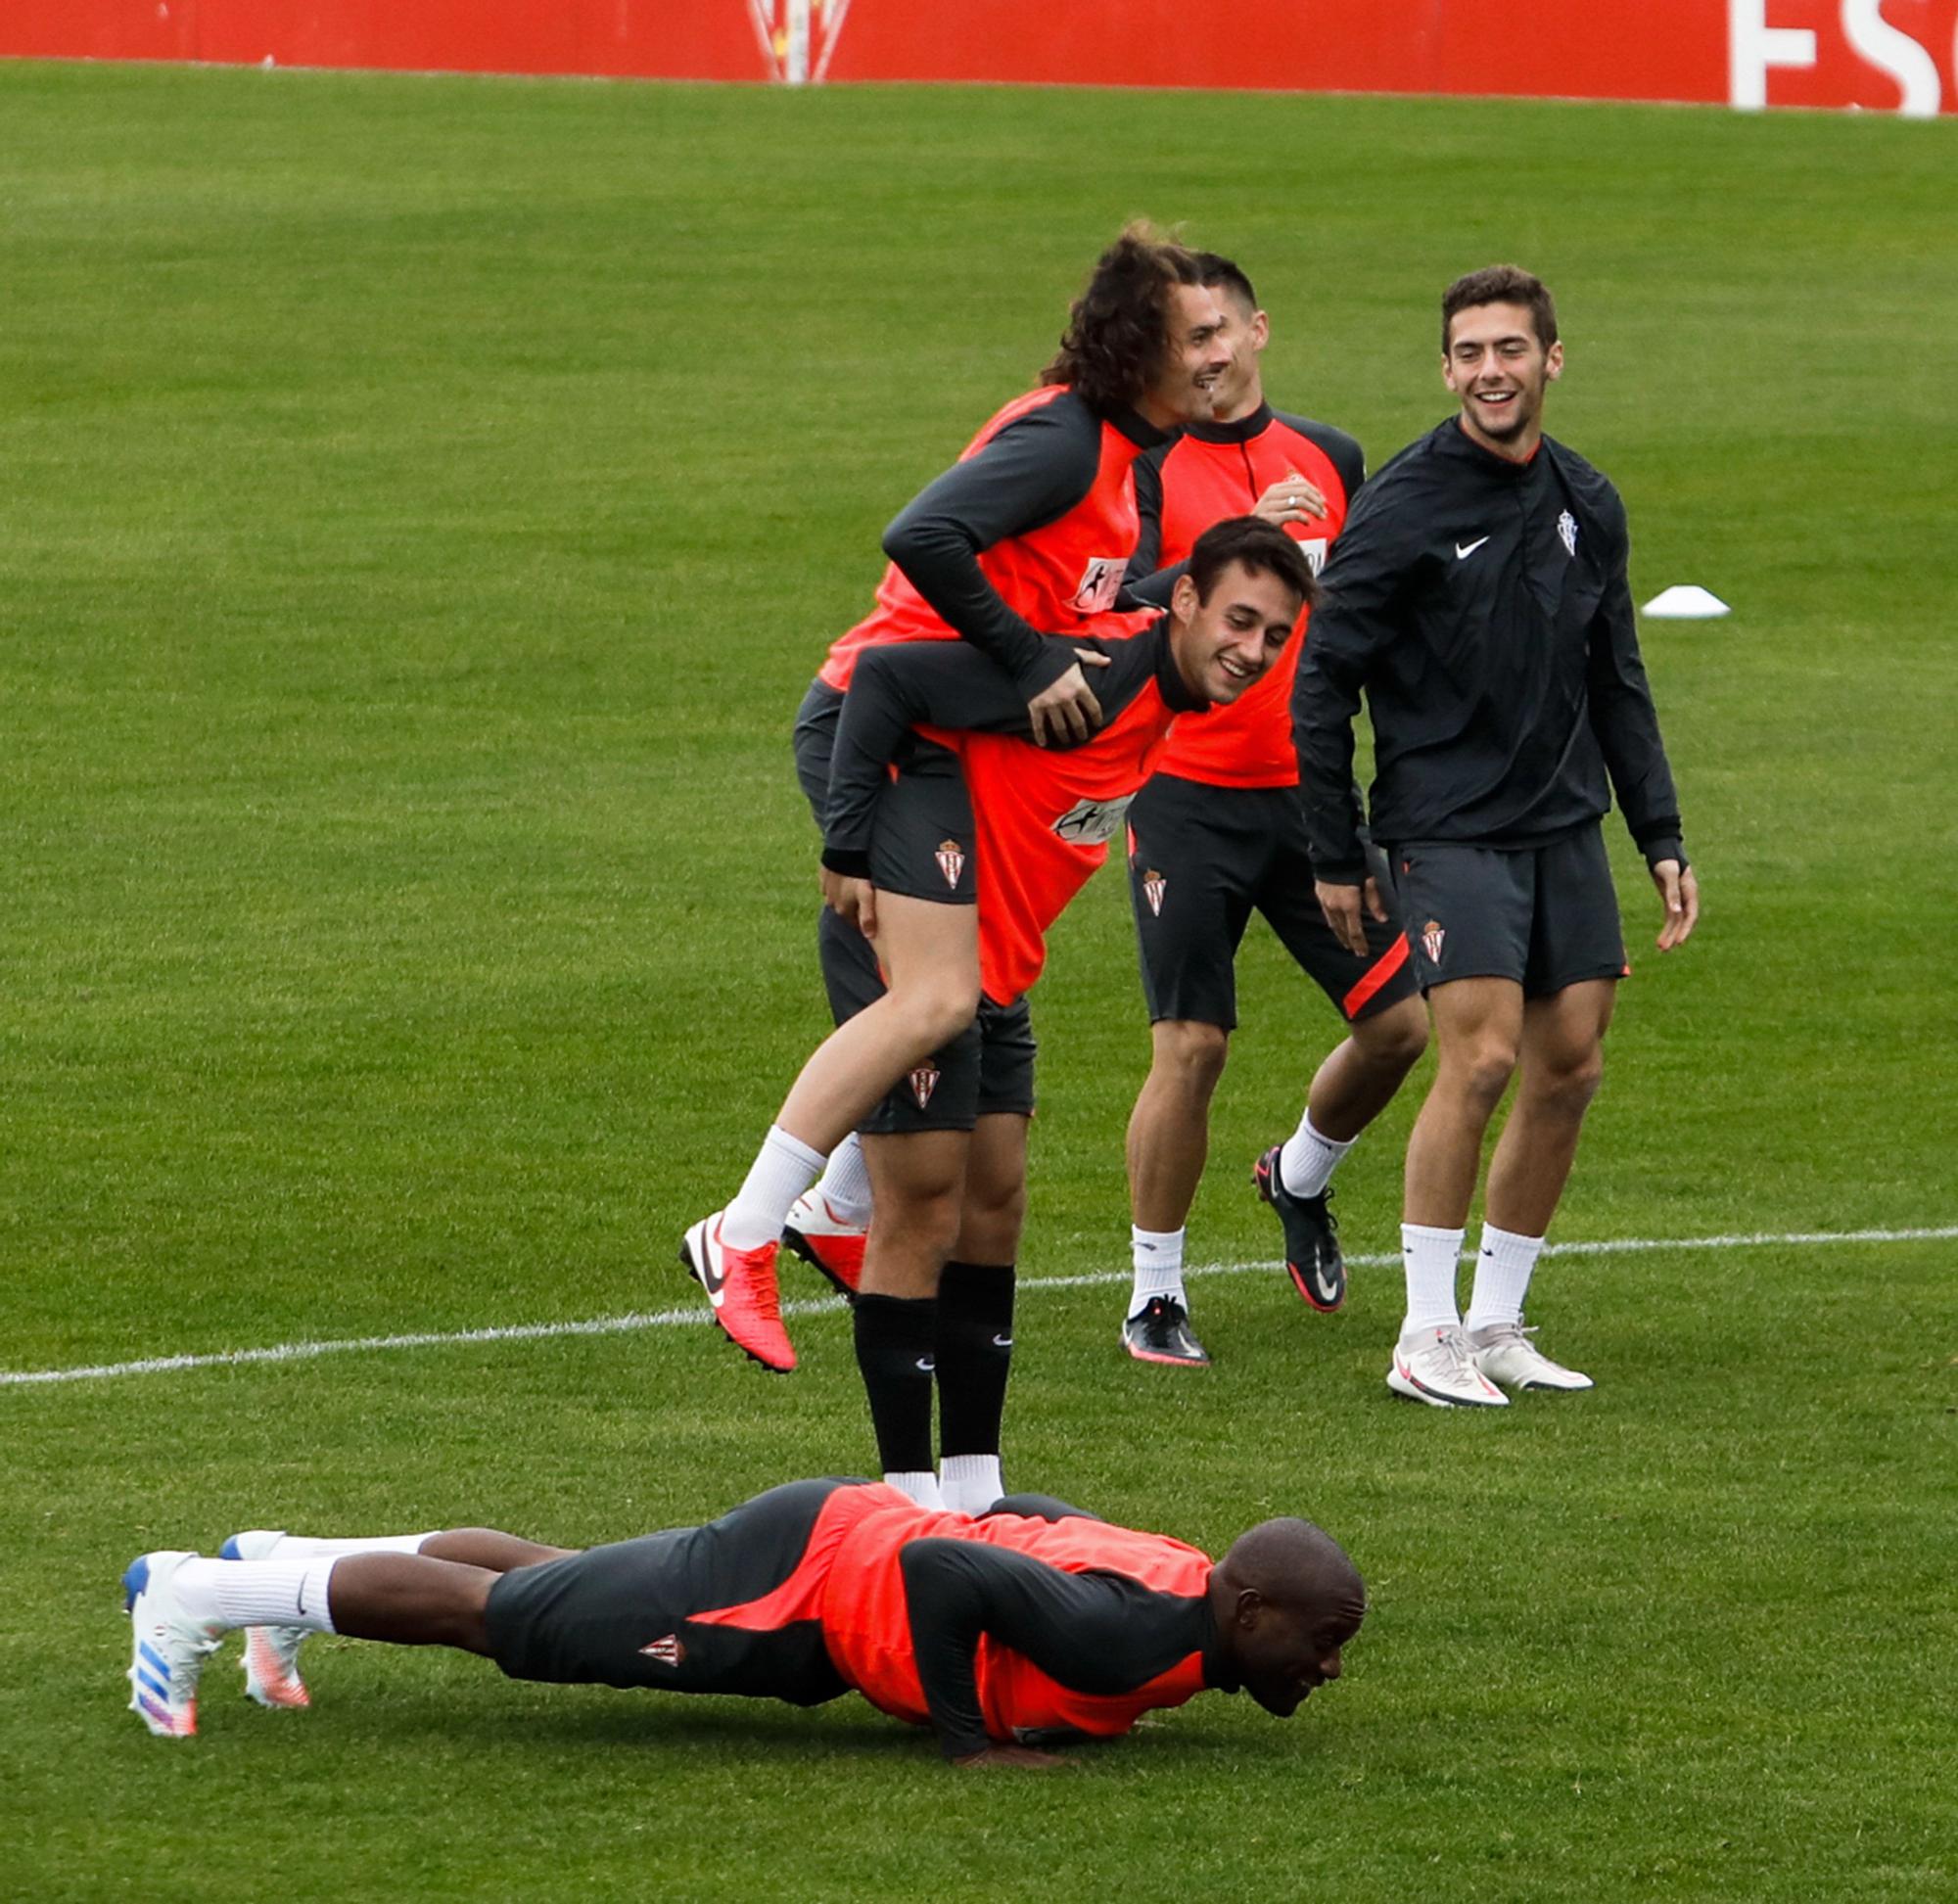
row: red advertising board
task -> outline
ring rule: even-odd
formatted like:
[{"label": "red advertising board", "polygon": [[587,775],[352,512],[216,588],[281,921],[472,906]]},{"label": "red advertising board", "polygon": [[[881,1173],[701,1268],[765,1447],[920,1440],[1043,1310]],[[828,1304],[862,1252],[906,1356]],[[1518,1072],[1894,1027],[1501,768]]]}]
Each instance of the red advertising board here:
[{"label": "red advertising board", "polygon": [[1958,0],[1216,0],[1197,17],[1180,0],[976,0],[925,8],[908,0],[10,0],[0,11],[0,55],[749,80],[782,79],[990,81],[1593,98],[1877,110],[1926,116],[1958,111]]}]

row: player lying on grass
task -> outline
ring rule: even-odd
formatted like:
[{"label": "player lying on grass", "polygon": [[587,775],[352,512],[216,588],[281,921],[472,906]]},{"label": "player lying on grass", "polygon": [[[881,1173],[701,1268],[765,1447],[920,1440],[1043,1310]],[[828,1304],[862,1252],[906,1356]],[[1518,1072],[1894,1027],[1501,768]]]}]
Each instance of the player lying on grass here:
[{"label": "player lying on grass", "polygon": [[[929,1461],[933,1376],[937,1376],[942,1435],[954,1419],[984,1423],[990,1446],[946,1448],[980,1471],[953,1505],[974,1511],[998,1497],[999,1427],[1011,1343],[1011,1292],[1024,1196],[1026,1120],[1032,1114],[1034,1046],[1024,997],[1043,967],[1046,932],[1098,864],[1173,721],[1234,699],[1268,672],[1315,588],[1308,561],[1279,527],[1248,517],[1222,522],[1198,539],[1166,614],[1132,638],[1098,643],[1104,723],[1089,742],[1061,750],[1033,745],[1025,703],[1005,673],[962,643],[873,647],[860,659],[836,738],[823,857],[831,903],[883,950],[882,913],[893,901],[919,909],[975,913],[979,984],[960,998],[970,1030],[909,1080],[913,1095],[959,1107],[948,1130],[866,1137],[878,1199],[858,1307],[858,1350],[888,1480],[938,1506]],[[684,1253],[730,1336],[769,1368],[790,1368],[794,1355],[771,1303],[767,1334],[754,1326],[762,1303],[725,1300],[754,1264],[717,1245],[714,1218],[690,1231]],[[948,1366],[933,1306],[948,1260],[992,1307],[963,1317],[987,1348]]]},{"label": "player lying on grass", "polygon": [[1048,1497],[1014,1497],[981,1519],[929,1511],[878,1483],[829,1478],[777,1486],[712,1522],[578,1552],[483,1529],[336,1542],[263,1531],[231,1536],[217,1560],[174,1551],[141,1556],[123,1577],[133,1635],[131,1709],[161,1738],[196,1734],[198,1676],[227,1631],[247,1628],[247,1690],[261,1705],[307,1705],[296,1655],[310,1632],[480,1652],[512,1678],[821,1703],[854,1690],[885,1713],[934,1729],[946,1757],[959,1766],[1064,1763],[1026,1740],[1120,1735],[1148,1709],[1179,1705],[1203,1690],[1245,1691],[1270,1713],[1286,1718],[1315,1688],[1336,1677],[1366,1610],[1364,1583],[1343,1550],[1318,1527],[1297,1518],[1268,1519],[1235,1540],[1220,1562],[1172,1538],[1115,1527]]}]

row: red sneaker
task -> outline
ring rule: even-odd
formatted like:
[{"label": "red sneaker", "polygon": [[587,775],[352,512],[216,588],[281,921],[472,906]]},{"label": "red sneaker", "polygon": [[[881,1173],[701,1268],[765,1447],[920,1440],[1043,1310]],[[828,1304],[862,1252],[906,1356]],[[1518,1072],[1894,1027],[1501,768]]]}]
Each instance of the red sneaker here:
[{"label": "red sneaker", "polygon": [[845,1297],[853,1299],[861,1287],[867,1229],[841,1220],[817,1189],[805,1193],[793,1206],[782,1233],[782,1241],[798,1256],[821,1273]]},{"label": "red sneaker", "polygon": [[796,1355],[781,1321],[776,1272],[777,1246],[771,1242],[747,1251],[723,1247],[721,1236],[723,1213],[719,1212],[687,1229],[678,1258],[706,1291],[716,1321],[729,1338],[759,1364],[775,1372],[789,1373],[796,1367]]}]

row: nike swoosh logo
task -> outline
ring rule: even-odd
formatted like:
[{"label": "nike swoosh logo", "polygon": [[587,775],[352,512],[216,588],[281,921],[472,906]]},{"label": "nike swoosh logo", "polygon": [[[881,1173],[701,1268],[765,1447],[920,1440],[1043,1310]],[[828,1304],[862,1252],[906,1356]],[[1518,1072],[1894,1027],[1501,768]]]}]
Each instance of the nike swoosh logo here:
[{"label": "nike swoosh logo", "polygon": [[1003,1349],[1010,1349],[1013,1345],[1013,1337],[1008,1334],[997,1334],[992,1338],[994,1347]]},{"label": "nike swoosh logo", "polygon": [[699,1278],[713,1308],[718,1311],[723,1304],[726,1276],[725,1271],[717,1267],[712,1243],[703,1231],[700,1242],[698,1268]]},{"label": "nike swoosh logo", "polygon": [[1337,1283],[1321,1272],[1315,1270],[1314,1277],[1315,1285],[1322,1299],[1329,1304],[1335,1300],[1338,1294]]},{"label": "nike swoosh logo", "polygon": [[1455,553],[1458,560],[1465,559],[1482,546],[1491,538],[1487,535],[1468,544],[1456,542]]},{"label": "nike swoosh logo", "polygon": [[915,1366],[919,1371],[928,1374],[935,1373],[935,1359],[931,1357],[921,1357],[916,1360]]}]

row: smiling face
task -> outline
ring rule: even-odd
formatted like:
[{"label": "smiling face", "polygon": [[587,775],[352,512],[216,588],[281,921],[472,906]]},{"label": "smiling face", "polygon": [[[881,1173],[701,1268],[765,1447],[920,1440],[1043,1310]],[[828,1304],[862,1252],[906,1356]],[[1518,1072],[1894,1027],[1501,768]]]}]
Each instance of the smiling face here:
[{"label": "smiling face", "polygon": [[1252,414],[1263,401],[1260,357],[1269,343],[1269,317],[1228,283],[1212,287],[1226,324],[1221,339],[1228,351],[1229,363],[1213,389],[1213,417],[1217,422],[1235,422]]},{"label": "smiling face", "polygon": [[1450,320],[1442,372],[1448,388],[1461,400],[1463,429],[1480,446],[1514,460],[1523,460],[1532,453],[1542,434],[1542,412],[1547,385],[1561,376],[1563,358],[1561,342],[1543,346],[1527,305],[1495,302],[1460,309]]},{"label": "smiling face", "polygon": [[1343,1649],[1357,1634],[1365,1616],[1365,1602],[1356,1579],[1351,1595],[1314,1599],[1297,1606],[1285,1605],[1246,1589],[1238,1595],[1232,1627],[1233,1649],[1241,1687],[1262,1708],[1280,1717],[1290,1717],[1317,1687],[1341,1677]]},{"label": "smiling face", "polygon": [[1212,417],[1216,388],[1231,367],[1232,351],[1224,337],[1226,319],[1215,291],[1204,286],[1178,284],[1171,287],[1166,309],[1167,339],[1160,366],[1136,407],[1155,429],[1171,429]]},{"label": "smiling face", "polygon": [[1194,579],[1189,573],[1179,579],[1172,594],[1171,649],[1187,689],[1195,697],[1216,705],[1229,705],[1268,672],[1282,651],[1305,602],[1298,592],[1279,575],[1249,569],[1240,561],[1230,561],[1216,577],[1207,599],[1200,595]]}]

